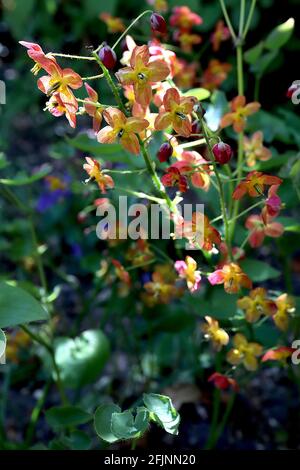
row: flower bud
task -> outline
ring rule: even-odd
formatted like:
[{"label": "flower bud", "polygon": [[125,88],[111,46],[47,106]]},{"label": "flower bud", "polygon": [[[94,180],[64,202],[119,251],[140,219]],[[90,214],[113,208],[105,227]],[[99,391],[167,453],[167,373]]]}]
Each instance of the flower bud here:
[{"label": "flower bud", "polygon": [[151,17],[150,18],[150,22],[152,31],[159,32],[163,34],[165,34],[167,31],[167,27],[165,19],[160,15],[156,13],[152,13]]},{"label": "flower bud", "polygon": [[164,162],[168,161],[170,157],[171,157],[173,152],[173,148],[171,144],[169,142],[165,142],[167,143],[162,144],[159,149],[157,155],[158,158],[160,162]]},{"label": "flower bud", "polygon": [[215,144],[212,149],[216,161],[221,164],[225,164],[228,163],[232,156],[233,151],[229,145],[223,142],[218,142],[220,143]]},{"label": "flower bud", "polygon": [[98,55],[101,61],[108,70],[113,69],[115,66],[117,61],[117,57],[115,52],[107,45],[106,45],[102,47],[99,52]]},{"label": "flower bud", "polygon": [[198,120],[194,120],[192,123],[192,134],[200,134],[201,130],[201,126],[199,121]]},{"label": "flower bud", "polygon": [[287,98],[292,98],[293,94],[297,91],[300,86],[299,84],[293,83],[288,89],[286,93]]}]

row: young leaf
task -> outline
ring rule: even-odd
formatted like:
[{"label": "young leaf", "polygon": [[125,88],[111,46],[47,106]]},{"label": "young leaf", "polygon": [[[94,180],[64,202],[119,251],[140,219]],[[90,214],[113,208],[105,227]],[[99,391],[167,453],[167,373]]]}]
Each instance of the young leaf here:
[{"label": "young leaf", "polygon": [[194,88],[189,90],[182,95],[187,96],[195,96],[199,101],[207,99],[210,95],[211,93],[207,89],[201,88]]},{"label": "young leaf", "polygon": [[263,41],[262,41],[255,46],[245,52],[244,57],[244,58],[247,63],[252,65],[253,64],[258,60],[261,55],[263,51],[264,45]]},{"label": "young leaf", "polygon": [[166,432],[176,435],[178,434],[178,428],[180,420],[180,416],[174,407],[170,398],[166,396],[158,394],[151,393],[143,395],[143,400],[146,407],[150,413],[150,419],[151,419],[159,424],[164,428]]},{"label": "young leaf", "polygon": [[295,22],[294,18],[289,18],[287,21],[279,25],[274,29],[273,29],[267,37],[266,41],[265,42],[265,47],[270,50],[277,50],[283,46],[290,38],[293,32]]},{"label": "young leaf", "polygon": [[4,282],[0,282],[0,328],[5,328],[26,323],[48,319],[48,313],[34,297],[24,290],[18,287],[10,285]]},{"label": "young leaf", "polygon": [[95,413],[94,418],[94,425],[96,432],[100,438],[107,442],[111,443],[115,442],[119,440],[119,438],[113,434],[111,429],[112,417],[113,413],[120,413],[121,411],[120,406],[113,404],[105,404],[98,407]]}]

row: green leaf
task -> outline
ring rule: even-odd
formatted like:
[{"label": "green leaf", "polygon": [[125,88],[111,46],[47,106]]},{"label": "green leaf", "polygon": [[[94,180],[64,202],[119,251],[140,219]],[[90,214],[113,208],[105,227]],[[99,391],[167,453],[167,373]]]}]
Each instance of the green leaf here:
[{"label": "green leaf", "polygon": [[110,346],[107,338],[101,330],[87,330],[74,339],[68,338],[58,338],[55,345],[55,358],[61,372],[61,379],[66,387],[75,388],[94,382],[99,376],[110,354]]},{"label": "green leaf", "polygon": [[45,165],[43,169],[40,171],[35,173],[31,176],[17,175],[15,179],[0,179],[0,183],[11,186],[20,186],[30,184],[39,180],[43,178],[47,175],[52,171],[52,167],[49,165]]},{"label": "green leaf", "polygon": [[241,262],[240,265],[244,272],[249,276],[252,281],[257,282],[262,282],[271,279],[277,278],[282,273],[276,269],[264,262],[257,260],[252,259],[248,259]]},{"label": "green leaf", "polygon": [[199,101],[204,100],[210,97],[211,93],[207,89],[201,88],[193,88],[184,93],[183,96],[195,96]]},{"label": "green leaf", "polygon": [[59,428],[63,428],[71,426],[76,426],[87,423],[92,420],[92,416],[84,410],[78,407],[74,406],[56,406],[58,407],[53,407],[45,412],[47,423],[54,429]]},{"label": "green leaf", "polygon": [[131,439],[136,438],[141,436],[143,432],[147,429],[149,422],[149,412],[146,408],[142,407],[137,410],[137,414],[135,418],[131,410],[127,410],[123,412],[117,412],[112,414],[111,427],[112,434],[121,439]]},{"label": "green leaf", "polygon": [[84,152],[88,155],[92,155],[94,157],[100,157],[103,161],[105,160],[122,162],[129,163],[129,156],[124,150],[122,146],[118,144],[101,144],[95,139],[91,139],[85,134],[79,134],[78,136],[72,139],[67,139],[67,142],[75,148]]},{"label": "green leaf", "polygon": [[47,320],[49,318],[47,312],[36,299],[24,290],[18,287],[12,286],[4,282],[0,282],[0,327],[5,328],[26,323],[43,320]]},{"label": "green leaf", "polygon": [[245,60],[247,63],[252,65],[253,64],[258,60],[262,53],[264,47],[264,43],[262,41],[255,46],[245,52],[244,56]]},{"label": "green leaf", "polygon": [[180,416],[174,407],[170,398],[166,396],[158,394],[151,393],[143,395],[143,400],[146,407],[150,413],[150,419],[157,423],[164,428],[166,432],[176,435],[178,434],[178,428],[180,420]]},{"label": "green leaf", "polygon": [[88,450],[91,448],[92,442],[90,436],[86,433],[80,430],[74,430],[76,431],[70,433],[70,437],[68,439],[70,448],[73,450]]},{"label": "green leaf", "polygon": [[109,2],[104,2],[97,0],[85,0],[85,6],[84,11],[88,18],[92,18],[99,17],[99,15],[103,12],[107,12],[113,15],[115,12],[118,0],[109,0]]},{"label": "green leaf", "polygon": [[253,65],[252,64],[251,70],[255,73],[261,76],[265,73],[268,68],[273,62],[277,55],[278,51],[276,50],[265,53],[257,59]]},{"label": "green leaf", "polygon": [[266,41],[265,42],[265,47],[270,50],[277,50],[283,46],[290,38],[293,32],[295,22],[294,18],[289,18],[287,21],[279,25],[274,29],[273,29],[267,37]]},{"label": "green leaf", "polygon": [[0,328],[0,365],[1,363],[1,359],[5,352],[6,346],[6,337],[3,331]]},{"label": "green leaf", "polygon": [[98,407],[95,413],[94,418],[94,425],[97,435],[102,439],[107,442],[111,443],[115,442],[119,440],[112,432],[111,427],[112,417],[113,413],[120,413],[121,411],[120,406],[113,404],[105,404]]}]

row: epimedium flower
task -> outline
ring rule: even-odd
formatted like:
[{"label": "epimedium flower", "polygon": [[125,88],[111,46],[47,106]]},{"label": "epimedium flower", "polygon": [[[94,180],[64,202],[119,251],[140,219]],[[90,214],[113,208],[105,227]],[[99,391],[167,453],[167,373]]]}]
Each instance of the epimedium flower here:
[{"label": "epimedium flower", "polygon": [[235,391],[239,391],[239,387],[235,379],[232,378],[218,372],[215,372],[208,378],[208,382],[212,382],[215,387],[221,390],[226,390],[230,388]]},{"label": "epimedium flower", "polygon": [[242,198],[246,194],[252,197],[257,197],[262,196],[264,192],[265,186],[279,185],[283,182],[279,177],[265,174],[261,172],[256,171],[252,171],[248,173],[245,179],[238,184],[233,193],[232,197],[237,200]]},{"label": "epimedium flower", "polygon": [[199,34],[195,34],[190,32],[184,31],[179,30],[174,32],[173,37],[175,41],[179,42],[181,49],[185,52],[191,52],[193,48],[193,46],[201,43],[202,42],[202,38]]},{"label": "epimedium flower", "polygon": [[274,361],[279,361],[283,363],[284,364],[286,364],[287,360],[293,353],[296,349],[294,348],[284,346],[280,346],[280,347],[273,349],[268,350],[263,356],[261,360],[263,361],[261,362]]},{"label": "epimedium flower", "polygon": [[172,13],[169,20],[171,26],[176,27],[183,31],[189,31],[195,26],[201,25],[203,23],[203,19],[199,15],[195,13],[187,6],[177,6],[172,9]]},{"label": "epimedium flower", "polygon": [[201,86],[211,91],[212,91],[219,87],[227,78],[229,73],[232,69],[231,64],[227,63],[223,63],[216,59],[212,59],[209,63],[207,68],[205,69],[201,78]]},{"label": "epimedium flower", "polygon": [[167,169],[166,170],[166,174],[161,177],[161,181],[165,187],[172,187],[177,186],[180,192],[186,192],[188,188],[188,184],[187,179],[181,172],[179,169],[174,166],[172,166]]},{"label": "epimedium flower", "polygon": [[104,12],[100,14],[100,18],[107,26],[109,34],[110,33],[116,33],[120,32],[121,33],[125,30],[125,26],[121,18],[115,17],[111,15],[111,14],[107,12]]},{"label": "epimedium flower", "polygon": [[197,101],[195,97],[191,96],[182,98],[176,88],[171,88],[166,91],[163,100],[163,104],[155,121],[155,130],[163,130],[170,126],[180,135],[188,138],[192,131],[192,126],[191,115],[194,106]]},{"label": "epimedium flower", "polygon": [[213,47],[212,47],[214,52],[217,52],[220,48],[221,42],[225,41],[229,39],[231,35],[229,29],[224,25],[224,21],[223,20],[219,20],[216,25],[214,32],[212,34],[210,39]]},{"label": "epimedium flower", "polygon": [[166,79],[170,72],[170,70],[166,62],[162,60],[156,60],[150,61],[150,56],[149,49],[147,45],[137,46],[133,49],[130,61],[130,66],[121,69],[115,74],[122,85],[133,85],[136,100],[143,106],[148,106],[152,98],[152,86],[156,83]]},{"label": "epimedium flower", "polygon": [[268,196],[265,202],[265,206],[262,211],[262,216],[264,221],[266,220],[268,216],[273,217],[277,217],[279,214],[282,207],[282,202],[280,198],[277,193],[278,189],[279,189],[280,185],[273,185],[269,188],[268,192]]},{"label": "epimedium flower", "polygon": [[167,12],[168,8],[168,5],[167,0],[147,0],[147,3],[152,6],[155,11],[163,12]]},{"label": "epimedium flower", "polygon": [[244,311],[246,319],[249,323],[253,323],[257,321],[262,315],[271,316],[276,312],[276,306],[275,302],[267,297],[267,291],[263,288],[259,287],[252,290],[249,294],[249,296],[245,296],[237,301],[238,307]]},{"label": "epimedium flower", "polygon": [[45,110],[48,110],[53,116],[58,117],[65,115],[71,127],[74,128],[76,127],[76,113],[78,109],[78,104],[76,100],[77,99],[73,99],[65,98],[63,101],[61,93],[54,93],[46,104]]},{"label": "epimedium flower", "polygon": [[237,293],[240,289],[242,287],[249,289],[253,288],[252,287],[252,282],[248,276],[243,272],[239,265],[235,263],[228,263],[230,264],[225,264],[222,268],[215,271],[208,276],[209,283],[213,285],[224,284],[224,290],[228,293]]},{"label": "epimedium flower", "polygon": [[255,371],[258,367],[258,362],[257,357],[261,355],[263,351],[263,347],[259,344],[254,342],[249,342],[243,334],[237,333],[233,339],[233,343],[234,347],[227,353],[227,361],[231,364],[235,366],[241,364],[243,364],[246,369],[250,371]]},{"label": "epimedium flower", "polygon": [[92,181],[96,181],[102,193],[106,193],[107,188],[111,189],[114,187],[114,183],[112,178],[109,175],[105,174],[101,171],[101,167],[100,163],[96,160],[89,157],[86,157],[86,162],[88,162],[83,165],[84,170],[88,173],[89,177],[89,178],[86,182]]},{"label": "epimedium flower", "polygon": [[191,89],[194,84],[196,80],[197,72],[199,67],[196,62],[189,63],[183,59],[177,59],[176,68],[176,72],[174,75],[174,79],[175,83],[179,88],[184,89]]},{"label": "epimedium flower", "polygon": [[288,328],[290,315],[295,312],[295,304],[294,299],[290,296],[285,293],[275,299],[277,310],[273,317],[275,324],[281,331],[286,331]]},{"label": "epimedium flower", "polygon": [[86,83],[85,82],[85,87],[88,94],[88,98],[85,99],[85,103],[84,105],[85,109],[89,116],[93,117],[93,129],[95,133],[98,133],[101,126],[102,120],[102,113],[104,108],[98,103],[98,94],[91,86]]},{"label": "epimedium flower", "polygon": [[259,102],[253,102],[246,104],[246,100],[245,96],[239,95],[232,100],[230,104],[231,111],[223,116],[220,123],[221,128],[224,128],[233,125],[233,129],[238,133],[243,131],[245,129],[247,117],[253,114],[259,110],[261,106]]},{"label": "epimedium flower", "polygon": [[134,117],[127,118],[123,112],[116,108],[112,107],[109,107],[103,111],[103,116],[105,120],[109,125],[100,130],[97,136],[98,141],[101,143],[112,143],[119,139],[120,143],[125,149],[134,154],[138,154],[140,150],[140,144],[137,135],[143,131],[148,127],[149,123],[147,120]]},{"label": "epimedium flower", "polygon": [[266,216],[264,219],[261,215],[250,215],[247,219],[245,223],[245,227],[250,231],[249,239],[249,243],[252,248],[256,248],[261,246],[266,236],[273,238],[277,238],[281,236],[284,231],[284,227],[281,223],[273,221],[271,217]]},{"label": "epimedium flower", "polygon": [[38,44],[24,41],[18,41],[21,45],[27,48],[27,54],[35,63],[34,67],[31,70],[34,75],[37,75],[42,68],[50,74],[51,74],[53,69],[56,67],[57,63],[55,57],[50,54],[45,54],[42,48]]},{"label": "epimedium flower", "polygon": [[160,270],[153,271],[152,277],[150,281],[144,284],[144,288],[146,292],[142,297],[142,298],[149,307],[153,307],[157,304],[169,304],[172,300],[180,295],[180,291],[176,287],[174,283],[175,280],[165,279],[164,272],[160,272]]},{"label": "epimedium flower", "polygon": [[205,316],[206,324],[201,325],[201,329],[204,334],[205,339],[211,340],[213,346],[216,351],[221,351],[222,347],[227,345],[229,341],[229,336],[227,332],[219,326],[219,322],[215,319],[214,319],[209,316]]},{"label": "epimedium flower", "polygon": [[83,82],[79,74],[78,74],[73,70],[69,68],[62,69],[58,64],[52,64],[49,70],[46,71],[50,74],[38,79],[38,88],[49,97],[55,93],[60,93],[62,100],[74,101],[74,96],[71,89],[78,89],[82,86]]},{"label": "epimedium flower", "polygon": [[112,264],[114,265],[115,269],[116,276],[125,284],[127,284],[129,287],[131,284],[131,279],[130,274],[126,270],[122,264],[116,259],[112,259]]},{"label": "epimedium flower", "polygon": [[270,150],[263,145],[263,134],[261,131],[257,131],[250,137],[244,137],[243,145],[247,164],[249,167],[253,167],[257,161],[266,161],[270,159],[272,155]]},{"label": "epimedium flower", "polygon": [[192,292],[194,292],[199,289],[200,285],[201,277],[200,271],[197,268],[197,263],[192,257],[188,256],[185,259],[185,261],[181,260],[176,261],[174,266],[179,275],[180,278],[185,279],[189,290]]}]

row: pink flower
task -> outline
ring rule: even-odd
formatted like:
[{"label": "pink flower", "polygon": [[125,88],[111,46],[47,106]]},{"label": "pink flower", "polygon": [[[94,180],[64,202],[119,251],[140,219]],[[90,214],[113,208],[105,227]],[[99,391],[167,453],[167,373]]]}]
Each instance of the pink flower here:
[{"label": "pink flower", "polygon": [[195,292],[200,286],[201,276],[200,271],[197,270],[197,264],[195,260],[191,257],[187,256],[184,261],[176,261],[174,266],[179,275],[179,277],[186,280],[188,288],[191,292]]}]

